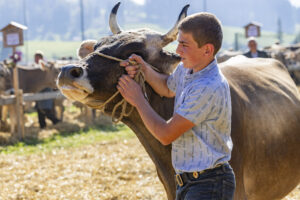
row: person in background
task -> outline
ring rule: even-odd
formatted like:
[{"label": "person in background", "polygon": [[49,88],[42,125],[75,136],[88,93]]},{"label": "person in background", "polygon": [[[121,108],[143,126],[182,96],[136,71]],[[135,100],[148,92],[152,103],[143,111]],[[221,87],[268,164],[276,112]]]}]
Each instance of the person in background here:
[{"label": "person in background", "polygon": [[45,68],[43,67],[47,64],[46,63],[44,60],[44,55],[42,51],[38,50],[34,55],[34,64],[32,64],[36,67],[38,67]]},{"label": "person in background", "polygon": [[[53,124],[57,124],[61,120],[57,119],[55,112],[54,100],[52,99],[46,99],[48,100],[44,100],[36,101],[36,103],[35,107],[38,113],[38,118],[39,124],[41,129],[44,129],[46,126],[46,117],[51,120]],[[46,88],[42,90],[41,93],[46,92],[51,92],[54,90],[50,88]]]},{"label": "person in background", "polygon": [[243,54],[245,56],[249,58],[258,58],[256,57],[265,58],[269,58],[269,57],[265,51],[261,51],[257,49],[257,42],[255,37],[250,37],[248,40],[248,45],[249,51],[247,53]]},{"label": "person in background", "polygon": [[[53,124],[56,124],[61,121],[56,117],[55,110],[54,100],[52,99],[48,99],[44,100],[36,101],[36,103],[35,107],[38,113],[38,118],[39,124],[41,129],[44,129],[46,126],[46,117],[51,120]],[[43,59],[43,54],[41,51],[37,51],[34,56],[35,64],[35,65],[40,66],[43,68],[45,64],[45,62]],[[42,92],[40,93],[47,92],[51,92],[54,90],[50,88],[46,88],[39,92]]]}]

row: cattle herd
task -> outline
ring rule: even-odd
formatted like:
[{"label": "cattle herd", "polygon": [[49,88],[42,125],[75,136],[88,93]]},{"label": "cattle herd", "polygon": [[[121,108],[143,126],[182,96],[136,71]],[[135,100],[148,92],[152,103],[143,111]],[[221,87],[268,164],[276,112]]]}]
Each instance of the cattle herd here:
[{"label": "cattle herd", "polygon": [[[265,46],[264,50],[268,55],[271,58],[273,58],[282,62],[289,72],[291,76],[297,85],[299,85],[300,83],[300,43],[291,45],[281,45],[277,43],[274,44],[266,47]],[[224,50],[217,55],[218,62],[220,63],[225,61],[232,57],[243,54],[243,52],[239,51],[228,50]]]},{"label": "cattle herd", "polygon": [[[17,65],[18,71],[18,76],[19,88],[23,90],[23,93],[37,93],[41,91],[46,88],[50,88],[57,89],[56,84],[56,79],[59,73],[61,66],[67,64],[66,61],[56,61],[54,62],[49,62],[45,65],[29,66],[23,66]],[[0,94],[3,99],[9,95],[14,94],[13,83],[13,72],[12,61],[6,61],[0,62]],[[1,118],[0,125],[0,131],[4,131],[9,124],[10,126],[10,132],[13,133],[16,131],[16,124],[17,126],[16,117],[16,107],[12,104],[8,104],[6,105],[1,105],[0,108],[1,112],[0,113]],[[55,100],[55,104],[58,108],[59,106],[60,114],[59,118],[62,119],[63,115],[63,101],[60,99]],[[67,63],[71,63],[69,60]],[[8,115],[10,120],[8,121]]]}]

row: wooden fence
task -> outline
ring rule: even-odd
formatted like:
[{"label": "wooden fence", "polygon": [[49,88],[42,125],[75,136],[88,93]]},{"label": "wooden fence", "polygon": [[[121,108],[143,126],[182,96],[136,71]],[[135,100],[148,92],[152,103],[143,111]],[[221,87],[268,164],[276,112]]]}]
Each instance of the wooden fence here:
[{"label": "wooden fence", "polygon": [[[43,100],[52,99],[61,99],[66,98],[58,91],[54,91],[56,92],[50,92],[38,93],[32,94],[34,93],[27,93],[23,94],[22,92],[20,93],[18,93],[21,94],[20,100],[21,98],[21,104],[23,104],[23,102],[27,102]],[[15,106],[17,113],[19,112],[21,116],[20,115],[20,120],[17,116],[17,123],[18,131],[17,138],[19,139],[23,139],[24,137],[25,132],[24,125],[23,107],[21,106]],[[14,104],[12,105],[17,105],[17,99],[16,95],[1,95],[0,100],[0,106]],[[13,131],[12,134],[15,134]]]},{"label": "wooden fence", "polygon": [[[32,94],[34,93],[27,93],[23,94],[23,101],[26,102],[37,101],[41,100],[54,99],[61,99],[66,98],[58,91],[54,91],[56,92],[50,92],[38,93]],[[0,101],[0,105],[16,104],[16,99],[15,95],[1,95]]]}]

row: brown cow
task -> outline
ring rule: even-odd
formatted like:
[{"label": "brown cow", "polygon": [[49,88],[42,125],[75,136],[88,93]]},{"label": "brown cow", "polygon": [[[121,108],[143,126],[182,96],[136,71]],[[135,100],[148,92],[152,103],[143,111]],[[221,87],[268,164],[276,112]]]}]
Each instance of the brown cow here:
[{"label": "brown cow", "polygon": [[[238,57],[223,63],[220,66],[230,85],[232,100],[232,135],[234,146],[232,155],[231,164],[236,175],[237,185],[235,200],[269,200],[282,198],[298,185],[300,178],[300,147],[300,99],[298,90],[284,66],[279,62],[273,59],[263,59],[259,58],[253,59]],[[63,67],[57,82],[59,88],[67,97],[81,102],[92,107],[101,105],[117,91],[116,86],[119,78],[125,71],[117,62],[92,53],[76,65],[71,65]],[[114,20],[119,4],[113,10],[111,16],[111,29],[114,35],[102,38],[94,47],[94,51],[123,59],[134,53],[140,55],[149,63],[156,67],[163,73],[170,73],[181,59],[177,55],[165,52],[162,48],[176,38],[177,31],[176,24],[171,31],[164,35],[146,29],[125,32],[120,29]],[[159,177],[163,184],[170,200],[175,198],[174,170],[171,163],[171,145],[164,146],[151,135],[144,125],[138,113],[134,110],[133,114],[121,120],[133,130],[155,164]],[[166,120],[172,116],[174,99],[161,97],[146,84],[146,92],[150,103],[154,110]],[[120,95],[106,106],[106,112],[111,114],[114,105],[121,99]],[[186,6],[179,17],[178,21],[185,16]]]},{"label": "brown cow", "polygon": [[39,92],[43,89],[48,87],[52,88],[56,88],[55,82],[59,71],[53,64],[48,64],[50,65],[45,66],[45,68],[31,67],[26,66],[26,67],[22,66],[18,66],[19,84],[19,88],[23,90],[23,93],[35,93]]}]

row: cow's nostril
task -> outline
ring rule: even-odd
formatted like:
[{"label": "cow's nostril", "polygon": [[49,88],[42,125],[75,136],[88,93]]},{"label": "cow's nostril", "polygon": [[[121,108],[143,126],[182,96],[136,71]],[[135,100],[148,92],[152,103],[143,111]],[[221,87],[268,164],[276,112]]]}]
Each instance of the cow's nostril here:
[{"label": "cow's nostril", "polygon": [[78,78],[83,75],[83,71],[81,67],[74,67],[70,69],[70,75],[75,78]]}]

